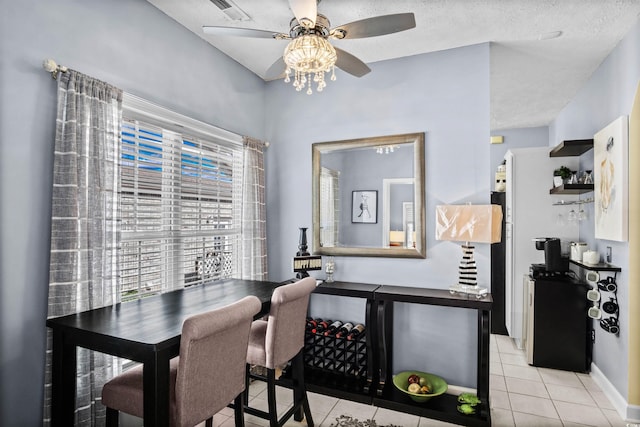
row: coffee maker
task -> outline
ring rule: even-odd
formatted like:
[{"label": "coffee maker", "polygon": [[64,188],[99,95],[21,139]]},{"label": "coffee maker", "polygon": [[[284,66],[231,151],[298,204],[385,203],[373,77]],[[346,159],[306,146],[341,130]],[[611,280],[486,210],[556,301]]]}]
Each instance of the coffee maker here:
[{"label": "coffee maker", "polygon": [[531,272],[534,279],[540,277],[554,277],[565,276],[569,270],[569,257],[562,257],[561,246],[561,242],[559,238],[551,238],[546,237],[542,238],[535,238],[534,240],[536,249],[544,251],[545,256],[545,260],[544,264],[532,264],[531,268]]}]

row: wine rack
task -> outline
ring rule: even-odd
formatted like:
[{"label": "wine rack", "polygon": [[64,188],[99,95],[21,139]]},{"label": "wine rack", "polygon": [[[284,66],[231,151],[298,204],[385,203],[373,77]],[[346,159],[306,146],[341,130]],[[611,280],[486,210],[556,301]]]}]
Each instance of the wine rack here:
[{"label": "wine rack", "polygon": [[306,366],[314,370],[318,370],[328,374],[333,374],[355,379],[366,377],[367,371],[367,351],[366,332],[361,334],[350,340],[345,337],[338,337],[334,334],[326,335],[322,332],[313,332],[309,326],[305,332],[304,361]]}]

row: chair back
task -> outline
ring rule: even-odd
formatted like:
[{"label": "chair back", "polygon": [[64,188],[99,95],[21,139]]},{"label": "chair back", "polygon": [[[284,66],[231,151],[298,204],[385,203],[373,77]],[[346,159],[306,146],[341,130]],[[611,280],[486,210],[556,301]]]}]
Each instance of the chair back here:
[{"label": "chair back", "polygon": [[183,324],[180,348],[180,357],[177,372],[175,390],[175,426],[193,426],[211,417],[229,404],[245,387],[245,360],[251,324],[254,317],[261,309],[261,302],[256,296],[248,296],[237,302],[221,308],[187,318]]},{"label": "chair back", "polygon": [[266,367],[271,368],[282,365],[291,359],[304,347],[304,337],[307,313],[310,296],[316,286],[315,278],[307,277],[296,282],[276,288],[272,296],[270,311],[268,318],[265,339]]}]

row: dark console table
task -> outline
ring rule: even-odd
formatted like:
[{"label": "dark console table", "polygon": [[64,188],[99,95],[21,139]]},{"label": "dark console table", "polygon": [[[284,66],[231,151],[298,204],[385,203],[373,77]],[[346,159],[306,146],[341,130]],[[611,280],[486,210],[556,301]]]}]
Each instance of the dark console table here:
[{"label": "dark console table", "polygon": [[[305,370],[307,389],[311,391],[425,417],[466,426],[491,426],[489,398],[489,362],[490,312],[492,304],[492,298],[490,294],[481,299],[471,296],[457,294],[453,295],[446,290],[345,282],[321,283],[314,293],[320,294],[362,298],[366,299],[366,313],[368,353],[368,367],[366,379],[345,383],[325,374],[315,372],[311,369]],[[477,376],[476,387],[478,396],[483,402],[476,414],[471,416],[460,414],[457,410],[456,396],[446,394],[433,399],[425,403],[415,403],[395,388],[392,381],[393,327],[393,307],[396,302],[455,307],[476,310],[478,321]]]}]

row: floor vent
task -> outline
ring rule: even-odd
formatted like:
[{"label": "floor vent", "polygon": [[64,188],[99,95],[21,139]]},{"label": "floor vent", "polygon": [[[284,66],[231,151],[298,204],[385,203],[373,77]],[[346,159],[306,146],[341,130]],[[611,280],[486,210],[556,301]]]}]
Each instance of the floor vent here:
[{"label": "floor vent", "polygon": [[246,21],[250,20],[250,17],[234,3],[230,0],[210,0],[213,4],[221,10],[230,20],[235,21]]}]

